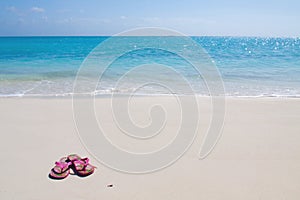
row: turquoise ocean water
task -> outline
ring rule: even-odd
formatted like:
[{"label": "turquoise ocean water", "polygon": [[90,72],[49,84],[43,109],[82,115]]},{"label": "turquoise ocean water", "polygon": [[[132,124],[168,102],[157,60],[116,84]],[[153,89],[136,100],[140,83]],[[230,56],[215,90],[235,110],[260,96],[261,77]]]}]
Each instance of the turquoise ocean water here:
[{"label": "turquoise ocean water", "polygon": [[[226,96],[249,96],[253,97],[262,96],[291,97],[300,97],[300,38],[267,38],[245,37],[192,37],[192,39],[201,45],[211,57],[220,72],[224,83]],[[73,91],[73,85],[77,71],[87,55],[100,43],[109,37],[0,37],[0,96],[69,96]],[[100,87],[95,88],[98,95],[114,93],[130,93],[136,90],[138,82],[149,75],[164,79],[169,76],[163,76],[161,71],[150,70],[130,78],[127,83],[123,85],[121,89],[116,90],[115,85],[120,76],[132,67],[143,64],[159,63],[173,67],[189,81],[198,95],[208,95],[200,76],[179,57],[169,52],[152,49],[144,49],[126,54],[116,61],[106,73]],[[144,94],[169,94],[163,88],[149,85],[146,87],[138,90],[137,93]],[[180,87],[180,83],[170,77],[173,87],[178,87],[178,93],[185,93]],[[132,37],[133,41],[142,39]]]}]

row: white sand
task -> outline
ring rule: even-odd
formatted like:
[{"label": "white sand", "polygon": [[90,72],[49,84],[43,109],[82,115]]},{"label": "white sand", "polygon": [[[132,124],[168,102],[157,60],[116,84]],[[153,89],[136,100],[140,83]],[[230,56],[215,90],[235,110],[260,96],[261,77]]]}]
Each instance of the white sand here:
[{"label": "white sand", "polygon": [[[226,119],[221,139],[210,156],[203,160],[197,158],[199,148],[203,138],[203,131],[207,128],[210,111],[206,106],[208,100],[202,97],[199,101],[203,109],[201,113],[202,119],[198,137],[188,152],[175,164],[163,170],[153,173],[141,175],[134,175],[117,172],[100,164],[92,158],[91,162],[98,167],[94,174],[86,178],[71,176],[62,181],[51,180],[47,176],[55,160],[70,153],[77,153],[83,156],[90,156],[78,139],[72,115],[71,99],[55,99],[1,98],[0,103],[0,125],[1,129],[0,152],[1,158],[0,199],[6,200],[11,199],[41,199],[45,200],[62,199],[152,199],[208,199],[266,199],[270,200],[283,199],[300,199],[300,99],[277,99],[273,98],[263,99],[230,98],[226,100],[227,108]],[[137,116],[144,114],[143,105],[152,101],[154,97],[140,97],[136,105],[140,105],[135,109]],[[109,111],[107,121],[103,125],[114,140],[121,140],[110,121]],[[107,100],[98,98],[96,107],[105,113]],[[167,103],[175,113],[177,108],[172,109],[173,104],[169,102],[168,97],[161,97],[157,100]],[[151,147],[157,147],[162,144],[154,142],[150,146],[140,145],[135,146],[144,150]],[[171,134],[176,128],[176,123],[171,123],[167,132]],[[125,148],[132,148],[132,143],[119,144]],[[169,135],[164,137],[161,141],[168,140]],[[108,184],[114,184],[111,188],[107,187]]]}]

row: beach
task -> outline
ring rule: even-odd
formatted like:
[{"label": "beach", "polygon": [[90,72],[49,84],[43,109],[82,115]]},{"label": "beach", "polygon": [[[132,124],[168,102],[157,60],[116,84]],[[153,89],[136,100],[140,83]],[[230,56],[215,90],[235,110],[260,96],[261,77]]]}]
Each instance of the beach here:
[{"label": "beach", "polygon": [[[80,141],[73,118],[72,98],[22,97],[6,97],[0,99],[0,118],[2,137],[0,141],[0,151],[2,162],[0,169],[2,173],[0,183],[0,199],[101,199],[227,199],[299,199],[300,193],[300,133],[300,98],[279,98],[227,97],[225,120],[221,138],[209,156],[202,160],[198,158],[199,150],[209,123],[211,112],[206,106],[209,101],[209,97],[198,97],[199,108],[202,107],[199,131],[196,138],[190,149],[176,162],[172,165],[156,172],[136,175],[115,171],[98,162],[86,149]],[[88,156],[93,164],[97,166],[95,173],[83,179],[72,175],[61,181],[49,179],[48,175],[56,160],[71,153],[77,153],[83,156]],[[123,137],[118,136],[110,120],[112,113],[106,108],[109,98],[96,98],[95,103],[98,110],[105,112],[107,120],[101,125],[117,144]],[[136,98],[137,109],[133,110],[137,116],[146,114],[142,108],[154,101],[167,103],[171,109],[167,115],[172,116],[176,109],[169,96],[145,97]],[[172,134],[172,130],[176,128],[176,123],[170,123],[166,134]],[[147,148],[157,148],[157,143],[150,144]],[[123,148],[130,148],[130,143],[124,143]]]},{"label": "beach", "polygon": [[0,1],[0,160],[0,200],[220,200],[300,200],[300,1],[176,1],[77,1],[16,1]]}]

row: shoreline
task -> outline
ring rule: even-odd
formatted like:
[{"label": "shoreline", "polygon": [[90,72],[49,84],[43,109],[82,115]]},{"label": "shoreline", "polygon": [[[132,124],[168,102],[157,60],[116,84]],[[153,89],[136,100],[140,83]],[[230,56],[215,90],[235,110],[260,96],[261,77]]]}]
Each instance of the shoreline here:
[{"label": "shoreline", "polygon": [[[176,96],[185,97],[195,96],[197,98],[210,98],[213,96],[205,95],[199,95],[173,94],[133,94],[135,95],[127,94],[114,94],[114,96],[115,97],[126,97],[131,96],[135,98],[160,97],[172,97]],[[51,95],[47,96],[39,95],[24,95],[20,96],[16,95],[12,96],[8,95],[9,96],[1,96],[0,94],[0,99],[71,99],[75,97],[71,94],[69,95]],[[300,99],[300,95],[292,96],[240,96],[226,96],[225,94],[224,98],[227,99]],[[99,95],[88,95],[76,96],[75,98],[83,99],[92,98],[100,99],[105,98],[112,98],[113,94],[103,94]],[[214,96],[217,97],[221,97],[219,96]]]}]

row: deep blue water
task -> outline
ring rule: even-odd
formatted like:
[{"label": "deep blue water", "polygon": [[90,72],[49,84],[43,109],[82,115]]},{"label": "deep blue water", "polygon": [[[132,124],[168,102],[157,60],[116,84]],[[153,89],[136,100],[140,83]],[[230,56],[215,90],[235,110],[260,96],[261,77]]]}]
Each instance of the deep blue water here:
[{"label": "deep blue water", "polygon": [[[221,74],[225,88],[225,93],[229,96],[277,96],[300,97],[300,38],[271,38],[239,37],[192,37],[211,57]],[[83,61],[98,44],[104,41],[109,37],[0,37],[0,96],[20,96],[27,95],[40,96],[67,95],[73,92],[73,85],[76,74]],[[198,73],[193,70],[191,66],[181,58],[172,53],[157,49],[144,49],[134,51],[122,56],[112,64],[110,68],[106,71],[100,86],[96,88],[97,94],[107,94],[113,92],[123,93],[134,92],[142,80],[147,80],[147,76],[156,77],[169,80],[178,93],[185,93],[184,89],[180,89],[180,82],[174,77],[168,76],[167,71],[156,71],[150,68],[127,78],[121,88],[115,88],[115,83],[119,80],[121,75],[129,71],[132,67],[144,64],[159,63],[173,67],[189,81],[194,88],[195,92],[203,96],[208,94]],[[139,89],[137,93],[148,94],[163,94],[168,93],[164,88],[148,85],[144,89]],[[133,41],[142,39],[132,37]],[[114,52],[114,46],[109,51]]]}]

